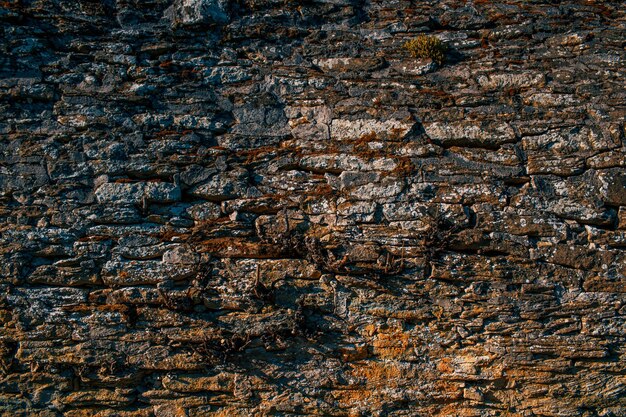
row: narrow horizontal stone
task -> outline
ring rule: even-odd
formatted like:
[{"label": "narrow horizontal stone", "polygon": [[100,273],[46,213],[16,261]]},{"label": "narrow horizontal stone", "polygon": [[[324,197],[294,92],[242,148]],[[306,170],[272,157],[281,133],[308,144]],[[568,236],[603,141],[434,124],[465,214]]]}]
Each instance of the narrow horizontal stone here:
[{"label": "narrow horizontal stone", "polygon": [[144,182],[136,183],[107,183],[98,187],[95,192],[96,197],[99,203],[128,204],[140,204],[144,201],[164,203],[179,201],[181,197],[181,190],[177,185],[168,183]]},{"label": "narrow horizontal stone", "polygon": [[356,140],[368,137],[368,135],[372,135],[372,139],[381,138],[402,139],[411,129],[416,123],[400,120],[388,120],[384,121],[364,119],[353,120],[339,119],[333,119],[330,126],[330,133],[331,139],[342,141],[343,140]]},{"label": "narrow horizontal stone", "polygon": [[468,122],[431,122],[423,124],[426,134],[436,143],[445,147],[454,146],[464,146],[487,147],[499,146],[516,141],[516,136],[513,130],[509,124],[500,122],[488,122],[483,124]]},{"label": "narrow horizontal stone", "polygon": [[126,262],[110,261],[104,265],[102,278],[105,284],[111,286],[128,286],[152,284],[153,285],[169,280],[180,280],[192,277],[197,270],[192,266],[180,266],[159,261],[145,260],[147,261],[130,261]]}]

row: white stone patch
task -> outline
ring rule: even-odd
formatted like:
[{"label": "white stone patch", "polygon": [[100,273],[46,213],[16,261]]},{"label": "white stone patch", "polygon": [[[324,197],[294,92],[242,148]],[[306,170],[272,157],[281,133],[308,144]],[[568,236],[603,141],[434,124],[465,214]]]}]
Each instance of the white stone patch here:
[{"label": "white stone patch", "polygon": [[103,184],[96,189],[95,194],[96,198],[99,203],[106,203],[139,204],[144,198],[148,201],[161,202],[172,202],[179,201],[181,197],[181,190],[177,185],[170,183],[146,182],[138,182],[136,183],[107,183]]},{"label": "white stone patch", "polygon": [[525,72],[523,73],[514,73],[494,74],[479,76],[477,81],[481,88],[488,90],[493,90],[507,88],[524,88],[543,85],[545,82],[545,75],[538,73]]},{"label": "white stone patch", "polygon": [[426,133],[431,139],[451,144],[464,144],[464,142],[477,142],[483,144],[500,144],[514,141],[516,136],[510,125],[506,123],[492,123],[487,127],[483,127],[479,125],[463,122],[452,122],[448,123],[442,122],[424,123],[424,128]]},{"label": "white stone patch", "polygon": [[360,119],[356,120],[334,119],[331,123],[330,129],[331,133],[331,139],[340,140],[355,140],[372,133],[379,137],[403,138],[410,130],[414,126],[414,122],[409,122],[401,120],[393,119],[385,121],[381,121],[372,119]]}]

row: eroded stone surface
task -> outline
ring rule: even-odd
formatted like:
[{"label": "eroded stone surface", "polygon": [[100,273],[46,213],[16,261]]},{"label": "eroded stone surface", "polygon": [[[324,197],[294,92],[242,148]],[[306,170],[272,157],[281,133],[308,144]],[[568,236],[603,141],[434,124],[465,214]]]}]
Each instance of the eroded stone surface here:
[{"label": "eroded stone surface", "polygon": [[[462,1],[315,0],[304,2],[270,0],[6,1],[0,5],[0,415],[37,417],[286,416],[622,416],[626,407],[626,192],[624,7],[619,1]],[[450,46],[444,65],[411,57],[401,45],[421,32],[438,37]]]}]

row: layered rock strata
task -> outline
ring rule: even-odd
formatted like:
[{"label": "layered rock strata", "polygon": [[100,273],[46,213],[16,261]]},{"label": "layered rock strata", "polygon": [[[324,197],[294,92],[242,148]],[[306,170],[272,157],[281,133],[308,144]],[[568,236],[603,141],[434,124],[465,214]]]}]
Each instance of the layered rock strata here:
[{"label": "layered rock strata", "polygon": [[[624,2],[590,1],[223,0],[7,0],[0,7],[0,416],[298,416],[626,416],[626,280],[625,13]],[[412,57],[401,45],[420,34],[436,36],[449,47],[444,65]]]}]

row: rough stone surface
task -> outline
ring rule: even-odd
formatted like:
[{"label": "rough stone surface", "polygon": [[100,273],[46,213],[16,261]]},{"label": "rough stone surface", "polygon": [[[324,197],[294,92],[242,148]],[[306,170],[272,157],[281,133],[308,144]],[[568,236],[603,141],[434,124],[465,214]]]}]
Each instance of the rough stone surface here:
[{"label": "rough stone surface", "polygon": [[[22,417],[377,416],[604,416],[626,416],[626,70],[626,9],[622,1],[194,0],[9,0],[0,4],[0,416]],[[436,36],[449,46],[445,64],[411,57],[401,45],[421,33]]]}]

